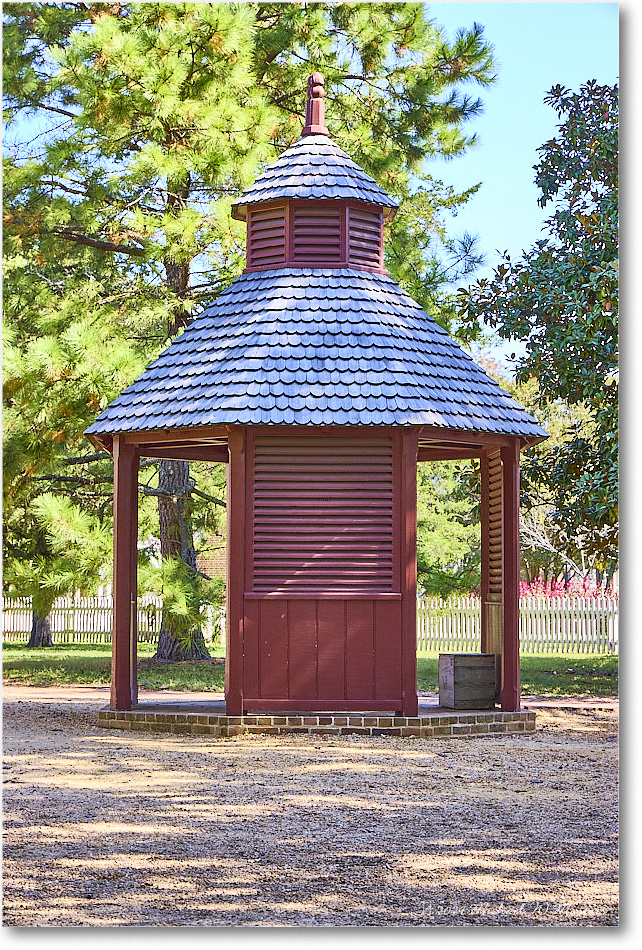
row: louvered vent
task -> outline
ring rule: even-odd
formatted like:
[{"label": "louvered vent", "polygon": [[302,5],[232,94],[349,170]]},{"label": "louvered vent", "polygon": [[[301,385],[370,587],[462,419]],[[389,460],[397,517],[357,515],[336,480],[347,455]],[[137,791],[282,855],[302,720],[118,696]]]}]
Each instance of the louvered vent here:
[{"label": "louvered vent", "polygon": [[392,442],[390,437],[375,437],[350,441],[339,438],[300,437],[294,441],[267,435],[257,437],[255,442],[253,585],[256,592],[357,592],[390,591],[393,587],[393,495]]},{"label": "louvered vent", "polygon": [[365,210],[348,208],[349,254],[349,263],[369,267],[381,267],[381,240],[383,221],[381,212],[373,212]]},{"label": "louvered vent", "polygon": [[500,453],[489,456],[489,593],[502,594],[502,550],[503,546],[502,525],[502,466]]},{"label": "louvered vent", "polygon": [[309,262],[315,264],[341,264],[343,259],[342,240],[342,230],[343,210],[338,207],[333,209],[309,205],[294,208],[293,255],[293,262]]},{"label": "louvered vent", "polygon": [[278,264],[285,262],[285,241],[286,213],[285,206],[275,206],[275,207],[259,209],[249,212],[249,233],[248,264],[251,268]]}]

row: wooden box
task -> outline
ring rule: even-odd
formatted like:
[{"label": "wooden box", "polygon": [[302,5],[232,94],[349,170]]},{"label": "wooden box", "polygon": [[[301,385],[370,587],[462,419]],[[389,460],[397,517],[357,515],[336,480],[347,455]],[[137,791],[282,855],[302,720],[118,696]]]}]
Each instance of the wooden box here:
[{"label": "wooden box", "polygon": [[496,696],[496,654],[468,653],[466,654],[439,654],[439,703],[441,707],[461,709],[494,709]]}]

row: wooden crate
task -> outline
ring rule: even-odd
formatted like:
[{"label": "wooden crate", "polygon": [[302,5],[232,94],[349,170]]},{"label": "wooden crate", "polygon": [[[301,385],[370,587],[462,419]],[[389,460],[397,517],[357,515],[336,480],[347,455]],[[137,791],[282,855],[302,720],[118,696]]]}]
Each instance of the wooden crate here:
[{"label": "wooden crate", "polygon": [[496,654],[468,653],[460,654],[439,654],[439,703],[441,707],[463,709],[489,709],[494,708],[496,696]]}]

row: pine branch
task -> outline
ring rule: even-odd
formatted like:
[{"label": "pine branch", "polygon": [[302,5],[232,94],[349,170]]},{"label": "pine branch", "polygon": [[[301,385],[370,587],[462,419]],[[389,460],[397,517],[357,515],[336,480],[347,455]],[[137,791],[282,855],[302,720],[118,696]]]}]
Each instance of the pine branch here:
[{"label": "pine branch", "polygon": [[194,487],[191,490],[193,494],[195,494],[219,506],[226,507],[226,503]]},{"label": "pine branch", "polygon": [[24,107],[34,109],[34,111],[41,109],[68,117],[69,118],[76,119],[80,117],[79,114],[76,114],[67,110],[40,102],[26,102]]},{"label": "pine branch", "polygon": [[111,455],[106,452],[99,452],[94,454],[66,459],[62,464],[65,466],[69,466],[75,464],[82,464],[104,459],[110,459]]},{"label": "pine branch", "polygon": [[141,494],[159,497],[172,498],[179,498],[191,494],[195,494],[219,506],[226,507],[226,503],[194,487],[193,484],[189,485],[185,491],[180,493],[167,491],[163,489],[153,488],[139,484],[138,488]]},{"label": "pine branch", "polygon": [[78,244],[91,247],[96,249],[140,257],[145,256],[145,249],[131,245],[119,245],[88,236],[81,233],[67,229],[57,229],[50,233]]},{"label": "pine branch", "polygon": [[37,481],[45,480],[53,482],[72,482],[78,485],[88,485],[92,486],[99,483],[112,483],[112,479],[104,476],[75,476],[53,475],[43,475],[36,478]]}]

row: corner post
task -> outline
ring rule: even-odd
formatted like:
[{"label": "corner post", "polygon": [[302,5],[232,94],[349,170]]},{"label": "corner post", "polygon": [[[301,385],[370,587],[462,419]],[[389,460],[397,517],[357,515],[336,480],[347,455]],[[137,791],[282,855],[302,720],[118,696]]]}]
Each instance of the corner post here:
[{"label": "corner post", "polygon": [[503,488],[503,625],[501,708],[505,711],[518,711],[520,707],[519,628],[519,587],[520,555],[519,532],[520,470],[520,443],[517,438],[512,445],[501,449]]},{"label": "corner post", "polygon": [[400,478],[401,510],[400,529],[401,585],[402,603],[401,612],[402,636],[402,716],[417,716],[418,710],[417,685],[417,641],[416,626],[417,604],[417,555],[416,548],[417,526],[417,478],[418,432],[413,429],[403,429],[401,439],[401,467]]},{"label": "corner post", "polygon": [[115,435],[113,442],[114,472],[114,526],[112,659],[110,705],[112,710],[130,710],[137,701],[137,547],[138,509],[137,488],[139,460],[138,446],[123,442],[123,435]]},{"label": "corner post", "polygon": [[225,693],[227,715],[243,716],[243,678],[245,563],[246,526],[245,522],[246,500],[246,440],[244,427],[229,427],[228,434],[229,458],[227,485],[227,508],[228,524],[226,604],[226,648]]},{"label": "corner post", "polygon": [[481,483],[480,500],[481,544],[481,582],[480,586],[481,602],[481,653],[491,652],[488,648],[488,625],[487,608],[489,588],[490,543],[489,534],[489,461],[487,451],[483,450],[480,459],[480,479]]}]

